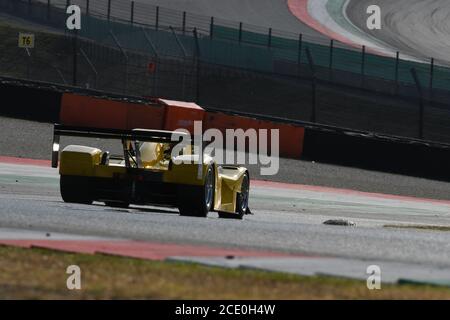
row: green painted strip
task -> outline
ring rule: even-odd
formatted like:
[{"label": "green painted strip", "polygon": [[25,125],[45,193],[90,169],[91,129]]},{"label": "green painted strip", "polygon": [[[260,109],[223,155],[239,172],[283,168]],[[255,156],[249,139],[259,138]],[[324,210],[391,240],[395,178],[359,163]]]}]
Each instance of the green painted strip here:
[{"label": "green painted strip", "polygon": [[39,184],[54,185],[58,185],[59,183],[59,177],[49,177],[27,176],[23,176],[6,174],[2,174],[1,176],[0,174],[0,184]]},{"label": "green painted strip", "polygon": [[[384,46],[382,42],[378,41],[374,38],[369,39],[367,34],[355,26],[345,17],[344,12],[347,0],[327,0],[326,8],[330,16],[337,24],[349,32],[371,41],[380,46]],[[365,71],[367,76],[372,76],[389,80],[395,80],[395,57],[385,57],[371,54],[367,54]],[[415,68],[418,72],[419,77],[423,85],[429,84],[429,76],[430,66],[427,64],[404,60],[400,60],[398,78],[399,82],[414,85],[414,81],[410,72],[410,68]],[[346,71],[360,72],[360,58],[358,65],[359,71],[355,66],[355,59],[350,60],[348,50],[344,50],[335,52],[334,60],[336,68]],[[436,88],[448,89],[449,83],[449,79],[440,75],[445,74],[450,75],[450,71],[448,68],[436,67],[435,74],[434,84]]]},{"label": "green painted strip", "polygon": [[346,4],[348,0],[328,0],[327,5],[326,3],[326,8],[331,18],[341,27],[345,29],[349,32],[376,44],[381,47],[386,46],[383,42],[373,37],[369,38],[367,34],[352,23],[347,18],[344,13]]},{"label": "green painted strip", "polygon": [[[344,16],[345,5],[347,2],[347,0],[331,0],[333,1],[328,0],[327,5],[326,3],[326,8],[330,16],[337,24],[351,33],[359,36],[363,38],[367,38],[367,34],[355,26],[349,21],[347,19],[345,15]],[[368,41],[374,42],[378,45],[383,46],[384,44],[382,42],[378,41],[374,38],[370,38]]]},{"label": "green painted strip", "polygon": [[348,22],[343,13],[344,7],[346,0],[334,0],[332,1],[328,1],[326,5],[326,8],[330,16],[337,23],[343,28],[347,30],[352,33],[356,33],[360,35],[364,35],[359,29],[354,27],[351,23]]}]

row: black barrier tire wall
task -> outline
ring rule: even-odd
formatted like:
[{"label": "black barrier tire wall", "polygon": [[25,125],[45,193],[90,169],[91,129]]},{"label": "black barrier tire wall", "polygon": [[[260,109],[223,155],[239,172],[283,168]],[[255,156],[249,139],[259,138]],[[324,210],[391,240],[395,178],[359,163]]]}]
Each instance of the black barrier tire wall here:
[{"label": "black barrier tire wall", "polygon": [[0,115],[5,116],[37,121],[46,122],[55,122],[59,121],[59,116],[62,93],[55,90],[39,88],[39,86],[21,85],[20,86],[10,83],[0,82],[0,94],[1,100]]}]

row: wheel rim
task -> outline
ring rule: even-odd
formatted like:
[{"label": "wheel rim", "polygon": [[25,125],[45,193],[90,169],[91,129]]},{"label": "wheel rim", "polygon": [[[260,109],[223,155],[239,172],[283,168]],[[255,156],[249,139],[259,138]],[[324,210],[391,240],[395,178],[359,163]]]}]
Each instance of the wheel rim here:
[{"label": "wheel rim", "polygon": [[241,198],[241,211],[245,213],[246,209],[247,211],[249,196],[249,182],[248,175],[246,174],[243,179],[242,183],[240,196]]},{"label": "wheel rim", "polygon": [[205,203],[207,208],[210,209],[211,205],[212,207],[212,202],[214,191],[214,181],[213,176],[211,168],[208,172],[205,184]]}]

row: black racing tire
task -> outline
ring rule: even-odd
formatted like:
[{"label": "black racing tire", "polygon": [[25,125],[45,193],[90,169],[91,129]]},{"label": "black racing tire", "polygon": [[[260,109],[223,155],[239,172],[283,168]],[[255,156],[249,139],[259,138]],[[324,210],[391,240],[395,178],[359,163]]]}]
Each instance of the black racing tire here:
[{"label": "black racing tire", "polygon": [[241,187],[241,192],[237,193],[236,208],[236,213],[219,212],[219,218],[228,219],[235,219],[242,220],[245,214],[247,213],[248,209],[248,201],[250,185],[250,181],[248,173],[246,172],[243,179]]},{"label": "black racing tire", "polygon": [[128,209],[127,208],[129,207],[130,203],[126,202],[119,202],[109,201],[105,201],[105,206],[116,208]]},{"label": "black racing tire", "polygon": [[222,219],[231,219],[242,220],[243,218],[243,216],[239,215],[240,214],[225,212],[218,212],[219,218]]},{"label": "black racing tire", "polygon": [[61,175],[60,180],[60,190],[63,201],[68,203],[91,204],[93,203],[93,199],[91,193],[88,179],[84,177],[73,176],[69,176]]},{"label": "black racing tire", "polygon": [[208,166],[205,180],[205,184],[202,186],[180,186],[178,190],[178,206],[181,216],[202,217],[206,217],[210,211],[214,209],[215,178],[215,174],[214,169],[212,165]]}]

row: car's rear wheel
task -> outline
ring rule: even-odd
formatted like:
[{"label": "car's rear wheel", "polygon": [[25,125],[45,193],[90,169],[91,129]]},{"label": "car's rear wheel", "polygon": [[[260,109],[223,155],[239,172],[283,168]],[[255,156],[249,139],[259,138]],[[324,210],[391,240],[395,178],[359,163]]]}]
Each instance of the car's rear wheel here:
[{"label": "car's rear wheel", "polygon": [[109,201],[105,201],[105,205],[109,207],[117,208],[121,208],[125,209],[129,207],[130,204],[127,202],[119,202]]},{"label": "car's rear wheel", "polygon": [[88,204],[92,204],[93,200],[87,178],[83,177],[66,176],[62,175],[60,178],[60,190],[62,198],[64,202],[73,203]]},{"label": "car's rear wheel", "polygon": [[250,181],[248,173],[245,173],[242,181],[241,188],[241,192],[237,193],[236,206],[236,213],[232,214],[234,213],[219,212],[219,218],[232,219],[243,219],[244,215],[247,213],[248,209],[249,192],[250,186]]},{"label": "car's rear wheel", "polygon": [[214,171],[213,166],[208,166],[204,186],[184,186],[179,188],[178,193],[178,206],[180,213],[180,215],[185,216],[206,217],[209,211],[211,211],[214,207],[215,179],[215,175]]}]

